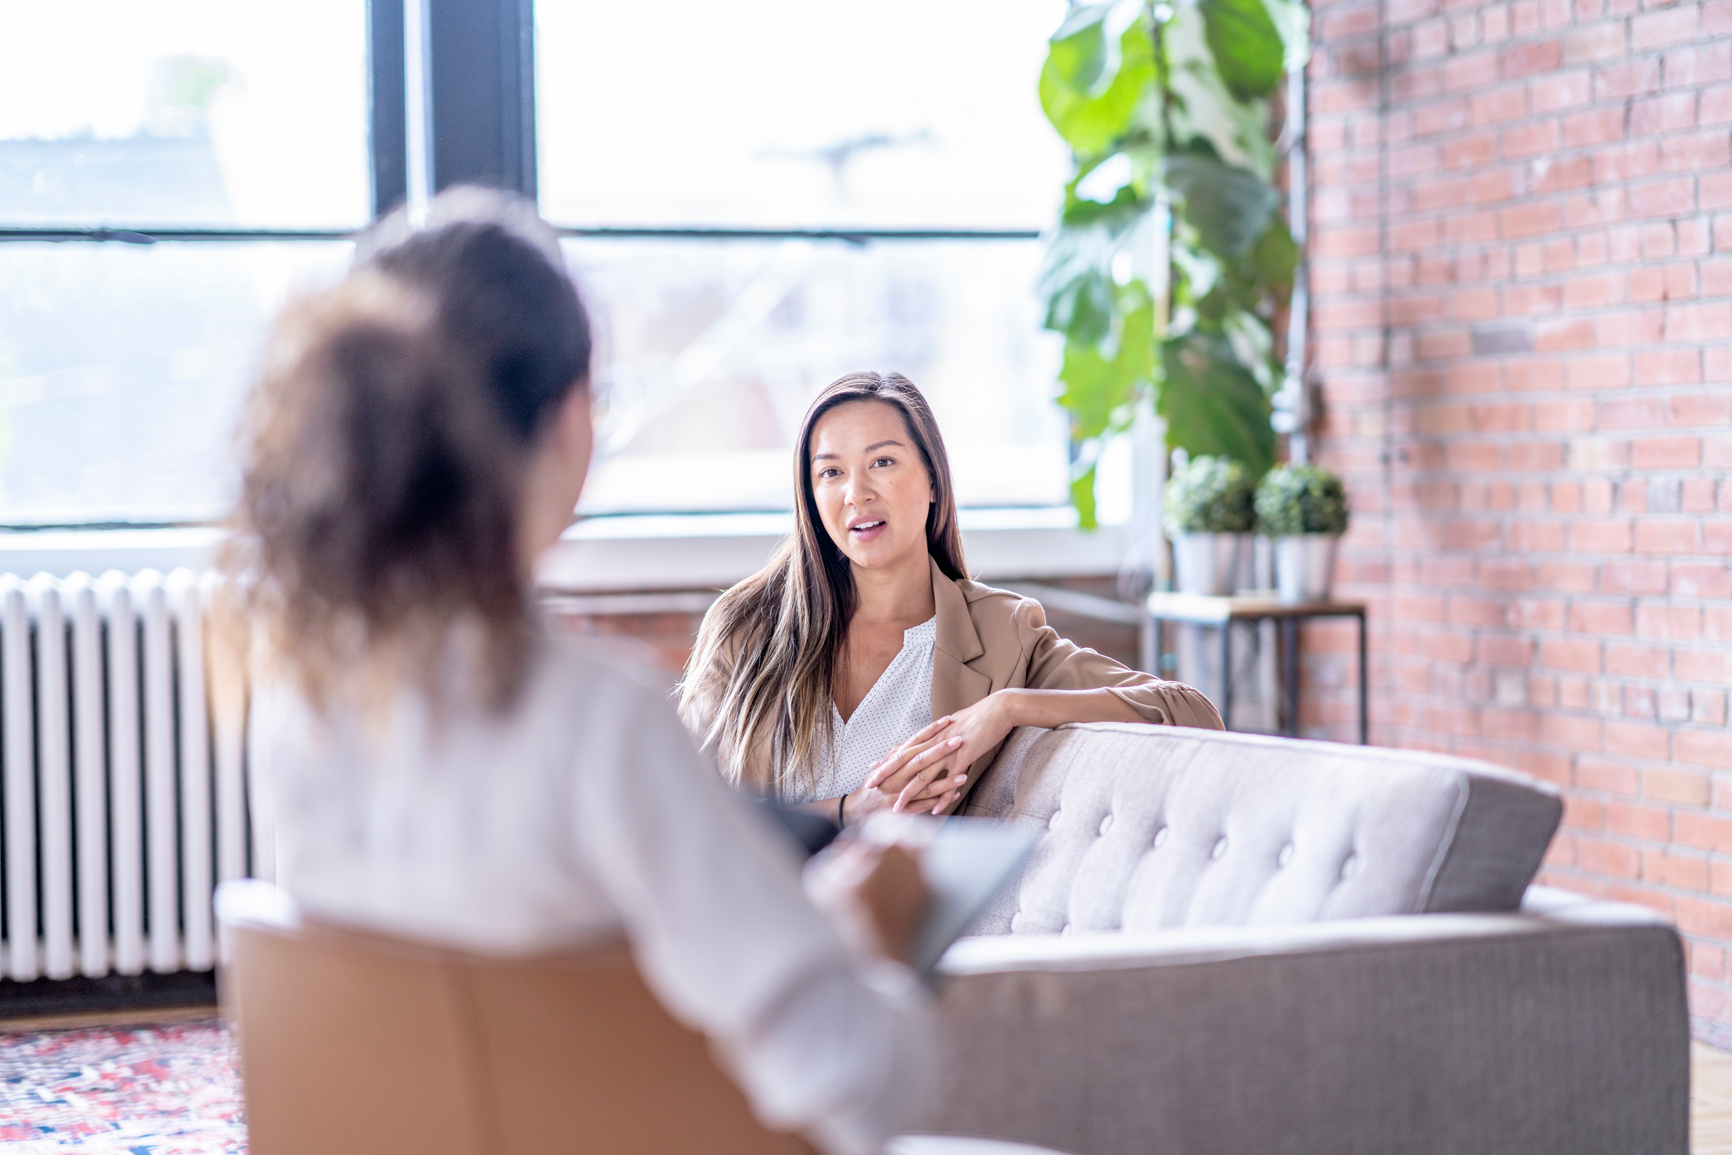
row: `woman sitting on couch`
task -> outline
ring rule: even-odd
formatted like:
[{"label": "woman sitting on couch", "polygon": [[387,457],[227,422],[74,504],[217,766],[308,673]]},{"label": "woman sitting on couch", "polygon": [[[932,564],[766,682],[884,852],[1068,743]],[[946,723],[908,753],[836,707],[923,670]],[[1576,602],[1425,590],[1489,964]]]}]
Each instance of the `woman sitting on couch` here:
[{"label": "woman sitting on couch", "polygon": [[956,807],[1014,727],[1110,720],[1221,728],[1219,715],[1199,691],[1135,671],[1057,635],[1036,601],[968,580],[947,454],[928,402],[906,377],[867,372],[847,375],[827,387],[809,408],[795,444],[795,532],[766,568],[725,592],[705,617],[682,687],[681,715],[733,784],[811,809],[843,825],[887,807],[942,815]]}]

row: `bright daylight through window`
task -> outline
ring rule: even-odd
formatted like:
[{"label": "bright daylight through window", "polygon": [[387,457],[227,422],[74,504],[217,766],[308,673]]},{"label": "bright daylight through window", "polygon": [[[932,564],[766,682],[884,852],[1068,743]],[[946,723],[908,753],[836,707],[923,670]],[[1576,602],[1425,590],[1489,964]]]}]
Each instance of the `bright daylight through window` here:
[{"label": "bright daylight through window", "polygon": [[[1060,349],[1041,324],[1032,288],[1041,254],[1038,240],[992,236],[1035,232],[1052,222],[1067,170],[1065,147],[1043,118],[1034,85],[1048,36],[1064,13],[1060,0],[1016,0],[987,6],[955,0],[884,0],[868,5],[789,0],[720,5],[684,0],[642,5],[540,0],[536,16],[540,194],[544,213],[558,225],[666,231],[653,237],[573,239],[568,249],[596,304],[601,338],[605,450],[582,508],[589,512],[785,509],[790,501],[788,446],[815,391],[849,369],[899,369],[932,399],[952,454],[962,504],[974,506],[1056,506],[1066,502],[1065,424],[1051,400]],[[679,233],[683,230],[851,231],[857,239],[730,239]]]},{"label": "bright daylight through window", "polygon": [[[357,0],[302,0],[291,6],[204,0],[59,0],[45,4],[0,0],[8,35],[0,39],[0,228],[346,232],[365,223],[369,210],[365,6]],[[219,515],[231,493],[236,409],[253,369],[263,325],[289,290],[340,271],[350,250],[344,241],[242,241],[216,238],[151,244],[7,241],[0,254],[0,524],[199,521]]]},{"label": "bright daylight through window", "polygon": [[[1068,467],[1064,417],[1052,403],[1059,343],[1042,329],[1032,283],[1067,171],[1064,145],[1043,118],[1033,83],[1062,0],[1014,0],[985,8],[962,0],[886,0],[866,7],[816,0],[758,0],[746,5],[539,0],[534,17],[538,189],[544,215],[570,233],[567,250],[597,314],[603,453],[583,509],[593,514],[787,509],[791,434],[815,390],[852,368],[899,369],[931,397],[950,445],[965,506],[1064,507]],[[0,231],[0,279],[0,525],[186,523],[218,517],[233,491],[233,428],[266,321],[289,292],[334,276],[371,209],[367,6],[360,0],[307,0],[290,8],[209,0],[65,0],[47,5],[1,0],[11,34],[0,42]],[[88,242],[91,229],[148,231],[158,243]]]}]

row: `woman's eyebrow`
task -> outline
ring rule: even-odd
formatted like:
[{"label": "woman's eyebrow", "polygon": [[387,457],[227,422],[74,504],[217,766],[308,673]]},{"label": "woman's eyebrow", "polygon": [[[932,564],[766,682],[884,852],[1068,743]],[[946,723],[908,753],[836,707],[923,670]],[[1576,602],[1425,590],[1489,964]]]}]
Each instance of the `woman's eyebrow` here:
[{"label": "woman's eyebrow", "polygon": [[[875,443],[865,448],[864,452],[869,453],[886,446],[893,446],[904,447],[904,443],[893,439]],[[813,462],[825,459],[839,459],[840,455],[836,453],[824,452],[813,455]]]}]

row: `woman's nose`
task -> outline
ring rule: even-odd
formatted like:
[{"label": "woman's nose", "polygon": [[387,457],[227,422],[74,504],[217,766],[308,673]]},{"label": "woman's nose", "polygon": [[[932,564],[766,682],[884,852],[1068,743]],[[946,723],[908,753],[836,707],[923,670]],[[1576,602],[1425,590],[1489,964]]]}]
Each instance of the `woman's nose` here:
[{"label": "woman's nose", "polygon": [[860,476],[849,477],[844,490],[845,499],[849,504],[857,506],[870,499],[874,494],[868,478]]}]

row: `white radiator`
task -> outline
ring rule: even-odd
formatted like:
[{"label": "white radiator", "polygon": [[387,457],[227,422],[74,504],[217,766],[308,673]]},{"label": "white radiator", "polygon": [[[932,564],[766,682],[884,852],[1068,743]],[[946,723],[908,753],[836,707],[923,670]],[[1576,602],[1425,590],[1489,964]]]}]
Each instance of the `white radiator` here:
[{"label": "white radiator", "polygon": [[230,695],[235,708],[212,711],[207,691],[205,618],[216,576],[178,570],[61,577],[0,577],[0,974],[14,980],[211,969],[215,959],[212,896],[216,883],[253,873],[245,778],[240,687]]}]

